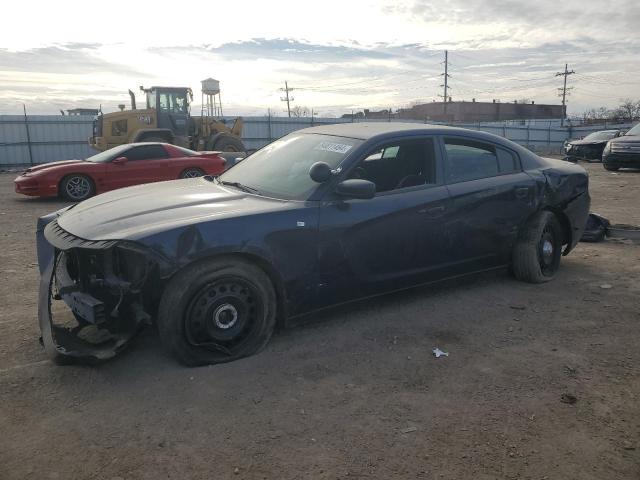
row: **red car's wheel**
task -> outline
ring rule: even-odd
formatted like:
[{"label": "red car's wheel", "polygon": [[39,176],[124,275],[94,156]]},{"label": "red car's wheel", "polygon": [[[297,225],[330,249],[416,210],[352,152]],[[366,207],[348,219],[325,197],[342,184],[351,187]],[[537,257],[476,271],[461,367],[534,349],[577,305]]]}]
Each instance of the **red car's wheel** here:
[{"label": "red car's wheel", "polygon": [[205,172],[198,168],[192,167],[193,168],[188,168],[186,169],[180,174],[180,178],[193,178],[200,177],[206,174],[205,173]]},{"label": "red car's wheel", "polygon": [[95,192],[95,187],[91,178],[85,175],[77,174],[72,174],[65,177],[61,182],[59,192],[61,196],[71,201],[82,201],[92,196]]}]

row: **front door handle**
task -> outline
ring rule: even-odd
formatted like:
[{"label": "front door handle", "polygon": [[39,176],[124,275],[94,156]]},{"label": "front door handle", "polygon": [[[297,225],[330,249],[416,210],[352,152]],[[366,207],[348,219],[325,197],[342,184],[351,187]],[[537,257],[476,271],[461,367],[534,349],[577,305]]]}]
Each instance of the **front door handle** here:
[{"label": "front door handle", "polygon": [[528,198],[529,194],[529,188],[527,187],[517,187],[515,191],[515,195],[517,199],[524,199]]},{"label": "front door handle", "polygon": [[445,209],[445,205],[441,205],[433,207],[420,209],[418,212],[420,214],[425,214],[429,216],[430,217],[435,218],[440,216],[444,213]]}]

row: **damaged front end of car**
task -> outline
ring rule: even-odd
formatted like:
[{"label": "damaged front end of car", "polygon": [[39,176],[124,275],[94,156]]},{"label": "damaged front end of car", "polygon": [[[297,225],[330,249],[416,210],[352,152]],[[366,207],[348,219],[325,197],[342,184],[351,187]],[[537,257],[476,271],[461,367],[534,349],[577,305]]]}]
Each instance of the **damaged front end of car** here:
[{"label": "damaged front end of car", "polygon": [[38,313],[42,343],[48,356],[58,362],[73,360],[90,362],[109,359],[126,347],[145,324],[150,324],[163,286],[163,272],[168,270],[167,262],[148,248],[134,242],[113,240],[105,241],[95,241],[79,238],[62,229],[56,219],[57,213],[39,219],[37,236],[38,246],[38,258],[41,274]]}]

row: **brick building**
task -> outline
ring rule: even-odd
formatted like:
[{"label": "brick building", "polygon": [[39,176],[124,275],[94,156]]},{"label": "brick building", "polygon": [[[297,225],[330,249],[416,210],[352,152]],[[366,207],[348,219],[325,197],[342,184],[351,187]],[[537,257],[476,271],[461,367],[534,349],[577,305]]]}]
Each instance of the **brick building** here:
[{"label": "brick building", "polygon": [[396,117],[402,119],[425,120],[452,122],[488,122],[508,120],[547,119],[557,119],[563,117],[563,105],[555,105],[528,103],[502,103],[495,100],[491,102],[478,102],[474,101],[469,102],[461,101],[435,102],[417,105],[407,109],[398,110]]}]

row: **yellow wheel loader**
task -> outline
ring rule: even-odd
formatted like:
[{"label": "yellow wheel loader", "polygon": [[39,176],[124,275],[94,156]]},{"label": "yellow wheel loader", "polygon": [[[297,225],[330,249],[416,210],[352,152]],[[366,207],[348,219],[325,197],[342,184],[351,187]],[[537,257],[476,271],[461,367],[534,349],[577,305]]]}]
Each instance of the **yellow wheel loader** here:
[{"label": "yellow wheel loader", "polygon": [[131,110],[126,110],[121,106],[122,111],[98,115],[93,125],[93,136],[89,138],[89,144],[96,149],[102,151],[125,143],[152,141],[165,142],[197,150],[213,150],[235,152],[244,152],[245,148],[241,140],[243,121],[239,116],[230,128],[222,121],[209,117],[191,117],[190,112],[190,101],[194,98],[191,89],[183,87],[164,87],[154,86],[150,88],[139,87],[146,95],[146,108],[137,110],[134,92],[130,90]]}]

